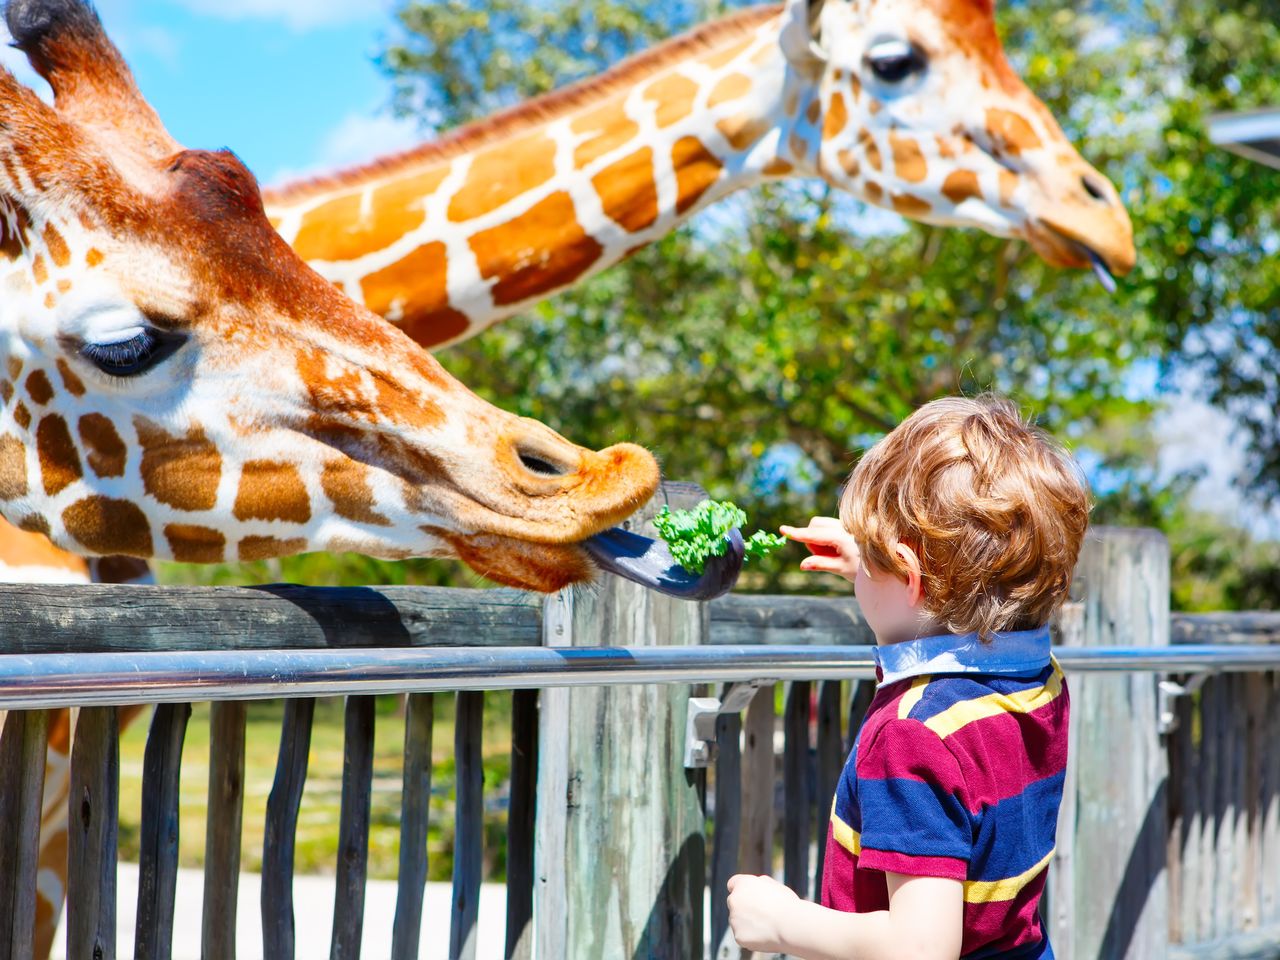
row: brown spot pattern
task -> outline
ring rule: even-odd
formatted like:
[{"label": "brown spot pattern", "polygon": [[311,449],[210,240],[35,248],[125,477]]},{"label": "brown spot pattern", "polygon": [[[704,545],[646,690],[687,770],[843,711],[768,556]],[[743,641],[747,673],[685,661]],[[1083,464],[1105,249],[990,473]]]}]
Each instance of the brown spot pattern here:
[{"label": "brown spot pattern", "polygon": [[744,113],[718,121],[716,127],[734,150],[742,151],[759,140],[764,134],[772,128],[772,123],[766,118],[752,116]]},{"label": "brown spot pattern", "polygon": [[222,469],[222,457],[216,446],[208,439],[200,425],[190,427],[185,436],[169,434],[163,427],[138,416],[134,421],[143,451],[140,468],[145,492],[158,501],[184,511],[211,510],[216,503],[217,491]]},{"label": "brown spot pattern", "polygon": [[1017,113],[997,108],[992,108],[987,111],[986,118],[987,133],[999,148],[1015,156],[1027,151],[1037,149],[1042,146],[1042,141],[1028,121]]},{"label": "brown spot pattern", "polygon": [[1007,170],[1001,169],[998,175],[1000,203],[1006,207],[1011,207],[1013,203],[1013,197],[1019,181],[1017,175]]},{"label": "brown spot pattern", "polygon": [[764,176],[784,176],[793,172],[794,168],[790,162],[780,158],[776,158],[769,161],[763,169]]},{"label": "brown spot pattern", "polygon": [[570,128],[574,133],[588,136],[575,149],[574,160],[576,169],[582,169],[602,156],[619,148],[634,138],[639,132],[639,126],[626,115],[621,101],[616,101],[583,114],[571,121]]},{"label": "brown spot pattern", "polygon": [[104,260],[104,255],[98,248],[90,248],[86,254],[85,263],[90,268],[98,267]]},{"label": "brown spot pattern", "polygon": [[54,395],[54,391],[46,373],[42,370],[36,369],[27,377],[26,388],[28,394],[34,402],[42,406],[48,404]]},{"label": "brown spot pattern", "polygon": [[245,562],[270,559],[297,554],[305,551],[308,545],[306,540],[301,538],[280,539],[268,536],[250,536],[240,540],[238,546],[239,559]]},{"label": "brown spot pattern", "polygon": [[10,380],[17,381],[20,377],[23,368],[23,362],[16,357],[10,356],[7,361],[7,368]]},{"label": "brown spot pattern", "polygon": [[832,96],[824,117],[822,135],[824,140],[830,140],[839,134],[846,126],[848,119],[848,114],[844,99],[840,93],[836,91]]},{"label": "brown spot pattern", "polygon": [[958,205],[968,199],[982,197],[978,176],[973,171],[965,170],[955,170],[947,176],[942,188],[942,193],[954,204]]},{"label": "brown spot pattern", "polygon": [[378,526],[390,526],[390,520],[375,509],[375,502],[371,485],[368,478],[369,468],[354,460],[335,460],[325,464],[321,477],[322,490],[333,505],[334,511],[338,516],[360,523]]},{"label": "brown spot pattern", "polygon": [[697,204],[706,191],[719,179],[723,166],[720,160],[706,148],[700,140],[694,137],[682,137],[672,146],[672,163],[677,177],[677,214],[682,215]]},{"label": "brown spot pattern", "polygon": [[500,306],[517,303],[572,283],[581,276],[599,259],[603,252],[601,245],[584,231],[578,221],[571,197],[566,192],[556,192],[534,205],[529,211],[503,224],[475,234],[469,241],[483,278],[497,280],[492,289],[493,301]]},{"label": "brown spot pattern", "polygon": [[44,490],[50,496],[54,496],[82,477],[83,473],[79,457],[65,419],[58,414],[50,414],[41,419],[36,432],[37,450]]},{"label": "brown spot pattern", "polygon": [[449,306],[446,286],[447,276],[447,258],[445,245],[437,240],[417,248],[400,260],[362,278],[361,289],[365,304],[376,313],[387,315],[398,302],[403,301],[406,309],[398,324],[415,340],[426,345],[443,342],[461,334],[469,325],[468,317]]},{"label": "brown spot pattern", "polygon": [[932,205],[925,200],[909,195],[895,194],[892,199],[894,211],[908,217],[920,217],[931,211]]},{"label": "brown spot pattern", "polygon": [[690,115],[699,88],[692,80],[677,74],[669,74],[650,83],[643,93],[643,98],[656,104],[655,120],[659,129],[665,129]]},{"label": "brown spot pattern", "polygon": [[177,562],[200,563],[218,563],[223,561],[225,556],[226,538],[221,532],[207,527],[193,525],[169,524],[164,527],[164,534],[174,558]]},{"label": "brown spot pattern", "polygon": [[31,533],[39,534],[48,537],[51,531],[48,520],[43,516],[36,514],[29,514],[17,519],[16,524],[20,530]]},{"label": "brown spot pattern", "polygon": [[720,79],[709,94],[707,106],[713,108],[723,103],[742,98],[751,90],[752,84],[750,78],[740,73],[734,73]]},{"label": "brown spot pattern", "polygon": [[860,163],[856,154],[848,150],[840,150],[837,154],[837,159],[847,176],[853,178],[859,175],[861,168]]},{"label": "brown spot pattern", "polygon": [[911,183],[920,183],[927,177],[927,164],[920,147],[915,139],[890,133],[890,145],[893,156],[895,172],[901,180]]},{"label": "brown spot pattern", "polygon": [[83,383],[70,367],[64,359],[60,358],[55,362],[64,386],[73,396],[79,397],[84,396],[86,391]]},{"label": "brown spot pattern", "polygon": [[736,42],[729,44],[723,48],[712,52],[702,58],[701,62],[714,69],[718,69],[729,64],[743,53],[751,44],[754,38],[749,36]]},{"label": "brown spot pattern", "polygon": [[873,181],[867,181],[864,185],[863,189],[867,199],[874,204],[880,204],[883,199],[883,190],[879,184]]},{"label": "brown spot pattern", "polygon": [[368,211],[362,216],[363,194],[349,194],[326,203],[306,214],[292,247],[306,260],[348,261],[384,249],[423,224],[426,218],[425,203],[447,176],[449,165],[443,164],[415,176],[398,179],[376,189],[371,196]]},{"label": "brown spot pattern", "polygon": [[147,518],[137,505],[129,501],[113,499],[102,496],[93,496],[75,502],[64,511],[62,519],[67,532],[91,553],[106,554],[121,554],[140,557],[150,557],[153,553],[153,542]]},{"label": "brown spot pattern", "polygon": [[473,159],[465,183],[452,198],[448,210],[449,220],[463,223],[492,211],[550,180],[555,171],[556,144],[543,133],[539,132],[486,150]]},{"label": "brown spot pattern", "polygon": [[653,150],[646,146],[619,160],[602,170],[592,178],[592,184],[600,198],[605,214],[629,232],[637,232],[651,227],[658,218],[658,196],[654,175]]},{"label": "brown spot pattern", "polygon": [[311,519],[310,497],[297,469],[293,464],[275,461],[259,460],[245,462],[232,514],[239,520],[277,520],[303,524]]},{"label": "brown spot pattern", "polygon": [[123,476],[126,462],[126,447],[111,421],[101,414],[92,413],[81,417],[78,422],[78,431],[90,467],[98,477],[106,478]]},{"label": "brown spot pattern", "polygon": [[70,265],[71,259],[70,251],[64,239],[52,222],[46,225],[43,235],[45,246],[55,265],[60,268],[64,268]]},{"label": "brown spot pattern", "polygon": [[49,276],[47,264],[42,254],[37,254],[32,261],[32,275],[37,285],[42,285],[47,281]]},{"label": "brown spot pattern", "polygon": [[14,411],[14,420],[24,431],[30,427],[32,420],[32,416],[26,405],[20,401],[17,405]]},{"label": "brown spot pattern", "polygon": [[29,490],[29,482],[27,469],[25,445],[13,434],[7,434],[0,438],[0,500],[11,500],[28,495]]},{"label": "brown spot pattern", "polygon": [[96,558],[90,563],[90,571],[95,583],[126,584],[143,582],[150,577],[152,572],[149,563],[144,559],[115,555]]}]

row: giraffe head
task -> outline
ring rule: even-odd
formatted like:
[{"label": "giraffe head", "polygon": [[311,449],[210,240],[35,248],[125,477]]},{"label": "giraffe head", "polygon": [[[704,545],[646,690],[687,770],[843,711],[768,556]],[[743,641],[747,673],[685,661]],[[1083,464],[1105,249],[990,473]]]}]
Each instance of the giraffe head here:
[{"label": "giraffe head", "polygon": [[659,472],[650,453],[626,443],[597,452],[570,443],[542,424],[505,413],[472,394],[408,337],[353,302],[307,268],[267,223],[254,177],[231,153],[186,150],[174,141],[140,93],[90,6],[77,0],[12,0],[5,12],[13,38],[55,91],[51,107],[4,70],[0,83],[0,514],[74,552],[209,562],[266,558],[310,550],[354,550],[381,557],[455,555],[495,581],[546,591],[590,577],[594,569],[584,542],[629,516],[655,493]]},{"label": "giraffe head", "polygon": [[1135,257],[1131,224],[1114,186],[1078,154],[1046,107],[1033,95],[1007,63],[994,23],[994,0],[787,0],[783,12],[782,45],[796,80],[787,108],[794,113],[791,137],[785,147],[797,162],[837,187],[927,224],[975,226],[997,235],[1023,237],[1051,265],[1094,268],[1105,282],[1132,269]]}]

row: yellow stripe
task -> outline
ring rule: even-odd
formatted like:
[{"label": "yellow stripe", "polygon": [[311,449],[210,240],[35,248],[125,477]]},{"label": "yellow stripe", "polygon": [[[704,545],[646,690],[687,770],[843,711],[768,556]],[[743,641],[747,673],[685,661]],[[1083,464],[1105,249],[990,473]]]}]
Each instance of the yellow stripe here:
[{"label": "yellow stripe", "polygon": [[996,693],[958,703],[925,721],[925,725],[941,738],[949,736],[969,724],[982,719],[1006,713],[1030,713],[1050,703],[1061,694],[1063,687],[1063,674],[1055,659],[1053,663],[1054,672],[1043,686],[1007,695]]},{"label": "yellow stripe", "polygon": [[831,818],[832,835],[839,845],[855,856],[861,856],[860,832],[855,831],[835,814],[834,809]]},{"label": "yellow stripe", "polygon": [[1053,849],[1041,861],[1018,876],[994,881],[964,881],[964,902],[973,904],[1006,901],[1012,900],[1045,869],[1054,854]]},{"label": "yellow stripe", "polygon": [[925,689],[931,677],[927,676],[921,676],[914,681],[911,686],[901,699],[898,714],[898,719],[907,719],[910,712],[923,697]]}]

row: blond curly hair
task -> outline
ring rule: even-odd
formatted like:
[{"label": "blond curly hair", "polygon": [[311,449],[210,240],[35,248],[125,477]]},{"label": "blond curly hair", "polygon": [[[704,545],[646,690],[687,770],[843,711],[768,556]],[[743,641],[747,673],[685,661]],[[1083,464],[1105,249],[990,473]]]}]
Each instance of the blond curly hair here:
[{"label": "blond curly hair", "polygon": [[977,398],[941,398],[922,407],[867,452],[852,473],[840,502],[840,520],[859,544],[864,564],[905,578],[908,568],[896,549],[900,542],[911,547],[921,560],[924,609],[951,633],[977,633],[986,641],[999,632],[1031,629],[1044,625],[1066,598],[1087,525],[1090,503],[1087,484],[1076,462],[1056,440],[1024,419],[1012,401],[988,394]]}]

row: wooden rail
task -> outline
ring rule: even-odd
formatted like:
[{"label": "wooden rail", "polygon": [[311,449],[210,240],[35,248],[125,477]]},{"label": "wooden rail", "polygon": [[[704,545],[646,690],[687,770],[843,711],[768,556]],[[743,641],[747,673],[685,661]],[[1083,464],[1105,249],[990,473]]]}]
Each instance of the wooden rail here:
[{"label": "wooden rail", "polygon": [[[713,769],[692,775],[679,767],[684,704],[692,690],[516,692],[513,707],[506,918],[478,915],[484,788],[478,763],[483,701],[474,693],[459,696],[455,748],[459,775],[452,917],[434,919],[456,958],[474,957],[479,925],[506,922],[504,957],[579,956],[546,936],[613,937],[598,920],[612,914],[636,939],[610,942],[603,955],[693,956],[663,944],[700,942],[703,882],[717,893],[733,871],[777,872],[806,896],[818,890],[830,796],[874,690],[870,682],[796,682],[758,692],[745,714],[719,718]],[[1059,957],[1275,957],[1280,950],[1280,676],[1259,673],[1214,677],[1172,703],[1179,724],[1156,748],[1169,773],[1125,786],[1135,814],[1156,815],[1155,850],[1143,824],[1126,820],[1125,832],[1073,836],[1060,853],[1050,905]],[[214,590],[131,587],[13,587],[0,589],[0,638],[12,652],[324,648],[334,646],[507,646],[608,641],[623,646],[666,634],[713,644],[864,644],[871,638],[854,602],[847,599],[732,596],[699,612],[608,592],[541,602],[513,592],[392,588],[331,590],[284,587]],[[70,957],[115,956],[118,759],[117,710],[81,710],[73,749],[68,924]],[[0,840],[0,958],[31,956],[22,918],[32,916],[45,711],[11,714],[0,737],[0,819],[14,825]],[[176,792],[187,707],[172,704],[156,712],[146,752],[138,956],[170,955],[177,848]],[[214,705],[205,866],[204,957],[233,958],[244,784],[244,705]],[[305,778],[315,701],[291,700],[286,706],[276,778],[267,812],[261,908],[266,956],[294,957],[293,848]],[[1154,737],[1156,676],[1071,681],[1077,701],[1076,785],[1063,821],[1110,823],[1114,802],[1085,790],[1092,768],[1115,781],[1118,730]],[[348,701],[332,957],[359,956],[368,835],[373,713],[367,697]],[[392,936],[394,960],[419,956],[431,774],[432,694],[411,696],[405,718],[399,893]],[[1280,642],[1280,616],[1264,614],[1163,615],[1173,644]],[[1160,620],[1149,604],[1127,613],[1104,593],[1083,595],[1057,623],[1058,640],[1078,644],[1101,621],[1118,641]],[[1119,894],[1097,906],[1126,921],[1098,924],[1094,948],[1060,930],[1096,908],[1081,901],[1111,872]],[[594,892],[593,862],[624,871],[643,861],[643,894],[627,896],[625,874],[616,889]],[[713,895],[707,933],[715,958],[736,958],[721,897]],[[1159,895],[1158,947],[1138,947],[1137,929],[1152,924],[1140,901],[1129,915],[1116,902]],[[549,895],[534,850],[580,881]],[[1079,860],[1089,846],[1142,852],[1087,868]],[[1126,562],[1116,586],[1129,598],[1145,563]],[[1139,694],[1146,699],[1141,715],[1108,712]],[[684,839],[657,837],[643,850],[635,840],[665,829]],[[612,765],[614,781],[592,780],[595,769]],[[641,792],[654,808],[623,810]],[[610,836],[620,810],[629,818],[627,830]],[[1117,568],[1102,554],[1094,577]],[[541,909],[540,942],[533,942],[533,916]],[[702,804],[711,819],[710,834],[702,835]]]}]

